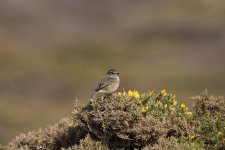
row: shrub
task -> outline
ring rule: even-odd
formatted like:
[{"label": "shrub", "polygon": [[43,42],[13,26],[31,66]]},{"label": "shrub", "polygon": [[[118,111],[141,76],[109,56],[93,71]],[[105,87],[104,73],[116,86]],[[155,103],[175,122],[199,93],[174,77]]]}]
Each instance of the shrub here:
[{"label": "shrub", "polygon": [[198,141],[204,141],[206,150],[207,149],[225,149],[225,101],[223,97],[219,97],[209,96],[209,95],[206,89],[200,96],[193,97],[194,103],[195,117],[194,115],[193,124],[194,124],[198,134]]},{"label": "shrub", "polygon": [[204,149],[204,145],[203,143],[195,142],[197,141],[191,142],[183,138],[180,138],[180,139],[172,137],[168,138],[161,137],[158,142],[158,143],[152,146],[147,146],[142,149],[145,150],[204,150],[205,148]]},{"label": "shrub", "polygon": [[205,149],[225,149],[225,102],[223,98],[211,96],[205,91],[199,96],[193,97],[194,103],[194,112],[190,112],[184,103],[178,106],[177,103],[176,96],[163,90],[158,93],[150,92],[139,94],[138,91],[129,91],[127,92],[124,91],[116,93],[112,96],[105,99],[101,98],[91,99],[90,103],[83,107],[77,102],[74,108],[72,118],[66,118],[56,124],[45,129],[42,129],[17,136],[9,145],[9,149],[65,149],[72,150],[79,149],[83,150],[88,149],[94,149],[98,150],[109,149],[119,149],[123,148],[128,149],[133,149],[135,148],[147,150],[180,149],[184,149],[189,150],[196,149],[200,150]]},{"label": "shrub", "polygon": [[16,137],[13,141],[9,143],[9,148],[13,150],[18,149],[33,149],[37,150],[50,149],[59,149],[62,147],[66,148],[75,144],[79,143],[80,139],[86,137],[84,136],[88,133],[70,118],[65,118],[60,121],[60,122],[45,129],[40,129],[37,131],[30,132],[26,134],[22,134]]},{"label": "shrub", "polygon": [[107,146],[102,144],[101,142],[93,140],[93,138],[90,138],[92,137],[88,134],[85,138],[80,141],[80,143],[73,146],[67,149],[68,150],[94,150],[92,149],[97,150],[106,150],[107,148]]},{"label": "shrub", "polygon": [[92,133],[105,144],[107,144],[110,148],[133,147],[142,147],[147,144],[153,144],[157,141],[158,137],[162,136],[165,131],[162,124],[156,119],[150,115],[145,117],[141,117],[142,113],[140,108],[135,101],[117,96],[104,100],[106,99],[102,99],[94,100],[82,110],[82,111],[75,115],[75,120],[80,120],[80,124],[89,132]]},{"label": "shrub", "polygon": [[194,134],[193,126],[189,122],[190,118],[192,117],[192,113],[188,112],[187,108],[183,103],[182,107],[176,107],[177,101],[175,95],[171,94],[167,94],[165,90],[163,90],[159,94],[154,94],[153,92],[145,93],[140,95],[137,91],[128,91],[128,93],[124,92],[115,94],[115,95],[107,99],[101,99],[101,98],[92,100],[91,102],[78,113],[75,114],[75,120],[79,120],[81,125],[89,132],[95,135],[100,140],[111,148],[123,148],[121,147],[130,148],[141,148],[147,145],[153,145],[158,142],[159,137],[169,137],[173,136],[178,138],[184,136],[188,138],[188,136]]}]

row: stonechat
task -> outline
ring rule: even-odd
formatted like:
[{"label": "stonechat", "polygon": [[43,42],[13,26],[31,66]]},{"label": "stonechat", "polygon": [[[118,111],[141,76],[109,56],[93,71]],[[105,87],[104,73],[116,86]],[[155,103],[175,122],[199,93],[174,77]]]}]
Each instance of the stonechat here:
[{"label": "stonechat", "polygon": [[98,83],[96,89],[95,87],[95,91],[91,97],[92,99],[96,94],[101,93],[105,94],[105,96],[109,96],[115,92],[119,86],[120,82],[119,76],[119,72],[118,71],[114,69],[110,69],[107,73],[105,77]]}]

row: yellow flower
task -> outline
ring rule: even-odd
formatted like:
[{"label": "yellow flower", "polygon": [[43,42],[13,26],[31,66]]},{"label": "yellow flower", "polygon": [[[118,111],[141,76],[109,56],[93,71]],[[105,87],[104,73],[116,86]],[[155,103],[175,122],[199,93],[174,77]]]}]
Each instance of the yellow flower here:
[{"label": "yellow flower", "polygon": [[166,96],[167,94],[166,90],[164,89],[162,90],[160,91],[162,92],[160,92],[162,96]]},{"label": "yellow flower", "polygon": [[148,96],[152,96],[153,95],[153,91],[149,91],[148,94]]},{"label": "yellow flower", "polygon": [[194,134],[190,134],[189,137],[191,139],[193,139],[197,136]]},{"label": "yellow flower", "polygon": [[148,109],[148,107],[144,107],[141,111],[143,112],[141,113],[146,113]]},{"label": "yellow flower", "polygon": [[192,116],[192,112],[187,112],[185,113],[189,116]]},{"label": "yellow flower", "polygon": [[157,101],[157,105],[158,107],[162,107],[163,104],[161,103],[163,102]]},{"label": "yellow flower", "polygon": [[223,136],[223,132],[219,131],[221,132],[218,132],[218,136]]},{"label": "yellow flower", "polygon": [[135,90],[133,91],[129,90],[127,94],[129,98],[130,97],[140,98],[140,96],[139,92]]},{"label": "yellow flower", "polygon": [[169,107],[170,112],[171,111],[174,111],[176,109],[173,107]]},{"label": "yellow flower", "polygon": [[168,105],[166,104],[164,106],[166,109]]},{"label": "yellow flower", "polygon": [[167,91],[164,89],[162,91],[161,89],[161,94],[163,94]]},{"label": "yellow flower", "polygon": [[167,92],[165,92],[163,96],[166,96],[167,94]]},{"label": "yellow flower", "polygon": [[127,94],[129,96],[127,97],[132,97],[133,93],[130,89]]},{"label": "yellow flower", "polygon": [[134,90],[133,94],[134,92],[134,97],[136,98],[140,98],[140,95],[138,91]]},{"label": "yellow flower", "polygon": [[173,105],[176,105],[177,104],[177,100],[173,100]]},{"label": "yellow flower", "polygon": [[173,95],[172,98],[175,99],[176,99],[176,95]]},{"label": "yellow flower", "polygon": [[188,110],[188,107],[183,103],[180,105],[181,109],[186,110]]},{"label": "yellow flower", "polygon": [[187,106],[183,103],[179,106],[183,109],[187,108],[185,107]]}]

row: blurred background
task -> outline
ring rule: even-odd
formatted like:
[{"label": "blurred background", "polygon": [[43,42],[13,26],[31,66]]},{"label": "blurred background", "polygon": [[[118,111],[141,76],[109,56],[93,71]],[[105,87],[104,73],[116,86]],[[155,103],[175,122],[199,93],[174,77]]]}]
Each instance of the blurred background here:
[{"label": "blurred background", "polygon": [[225,0],[214,1],[210,0],[188,0],[160,1],[156,0],[142,1],[129,0],[117,1],[69,0],[65,1],[59,0],[22,0],[18,1],[6,0],[0,0],[0,144],[7,144],[9,140],[22,132],[26,132],[40,128],[56,122],[62,117],[71,115],[74,102],[77,97],[82,103],[87,103],[97,83],[106,73],[108,69],[115,68],[120,71],[121,84],[120,89],[135,89],[141,92],[152,90],[159,91],[164,88],[177,95],[177,99],[191,105],[190,97],[200,93],[206,88],[215,95],[225,96]]}]

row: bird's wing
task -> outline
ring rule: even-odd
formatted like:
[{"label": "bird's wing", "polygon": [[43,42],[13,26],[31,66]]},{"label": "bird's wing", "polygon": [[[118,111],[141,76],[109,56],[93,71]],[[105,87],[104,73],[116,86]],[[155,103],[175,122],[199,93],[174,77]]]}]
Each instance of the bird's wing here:
[{"label": "bird's wing", "polygon": [[98,84],[95,90],[96,92],[101,90],[102,89],[103,89],[111,84],[112,83],[108,81],[109,79],[110,78],[106,76],[106,77],[101,80]]}]

